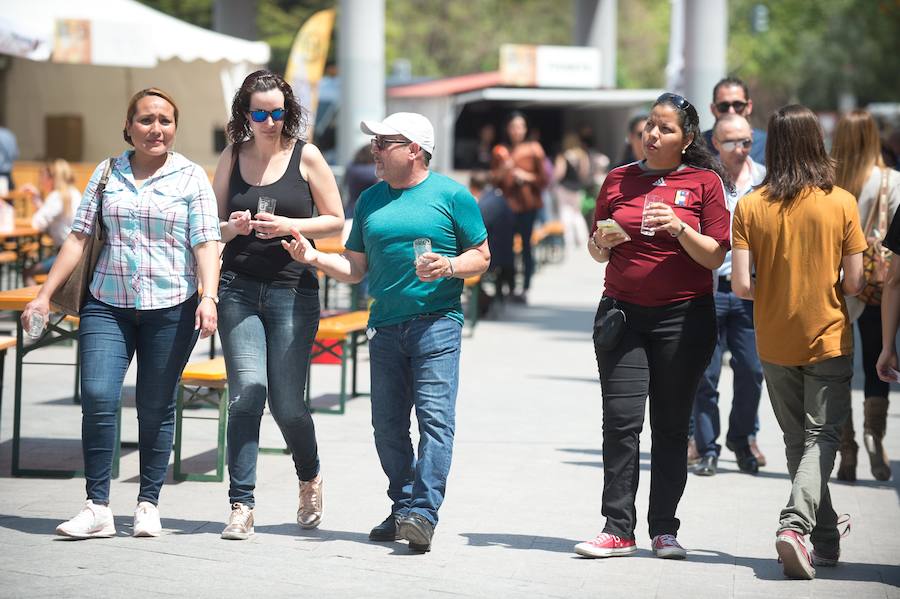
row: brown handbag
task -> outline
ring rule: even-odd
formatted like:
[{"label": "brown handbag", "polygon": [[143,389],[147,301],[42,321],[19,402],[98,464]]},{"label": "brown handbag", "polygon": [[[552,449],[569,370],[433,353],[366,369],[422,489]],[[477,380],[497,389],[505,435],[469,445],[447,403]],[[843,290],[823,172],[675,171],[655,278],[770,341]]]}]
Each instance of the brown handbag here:
[{"label": "brown handbag", "polygon": [[78,316],[85,300],[101,250],[106,241],[107,235],[102,220],[102,214],[103,194],[111,172],[114,158],[109,158],[96,190],[97,207],[94,215],[92,233],[85,241],[81,257],[68,279],[55,290],[50,300],[54,311],[61,312],[71,316]]},{"label": "brown handbag", "polygon": [[888,169],[882,169],[882,179],[879,193],[866,221],[864,232],[870,245],[863,253],[863,270],[866,283],[864,288],[857,298],[868,305],[881,305],[883,286],[891,260],[892,252],[883,246],[882,242],[887,232],[889,224],[888,215],[889,210],[887,193],[888,183]]}]

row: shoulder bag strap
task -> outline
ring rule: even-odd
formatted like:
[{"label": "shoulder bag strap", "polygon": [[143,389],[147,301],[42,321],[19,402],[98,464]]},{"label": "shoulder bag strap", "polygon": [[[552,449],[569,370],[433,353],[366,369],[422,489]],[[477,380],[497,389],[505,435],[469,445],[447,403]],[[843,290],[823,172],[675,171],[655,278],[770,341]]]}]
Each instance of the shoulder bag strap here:
[{"label": "shoulder bag strap", "polygon": [[97,210],[96,208],[98,223],[99,221],[104,237],[106,233],[102,217],[102,208],[104,191],[109,179],[115,158],[110,156],[107,161],[102,175],[97,187],[96,193],[97,201]]},{"label": "shoulder bag strap", "polygon": [[[878,194],[874,200],[864,224],[863,233],[867,240],[869,239],[872,234],[875,223],[875,219],[880,216],[879,214],[881,206],[882,194],[880,190]],[[884,179],[882,182],[882,189],[884,186]]]},{"label": "shoulder bag strap", "polygon": [[886,236],[888,225],[888,210],[889,210],[887,194],[888,174],[887,169],[882,169],[882,173],[881,184],[877,199],[878,214],[877,233],[879,243]]}]

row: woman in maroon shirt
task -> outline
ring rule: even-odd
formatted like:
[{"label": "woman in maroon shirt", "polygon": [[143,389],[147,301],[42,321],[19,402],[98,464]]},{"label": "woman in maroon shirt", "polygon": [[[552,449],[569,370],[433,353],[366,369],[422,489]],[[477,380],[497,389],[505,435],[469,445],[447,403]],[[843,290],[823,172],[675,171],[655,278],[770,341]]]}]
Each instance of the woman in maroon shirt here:
[{"label": "woman in maroon shirt", "polygon": [[[724,171],[707,149],[701,137],[696,109],[683,97],[667,93],[657,98],[642,133],[645,160],[614,169],[607,177],[596,200],[595,221],[613,219],[622,230],[596,226],[587,244],[591,257],[606,264],[605,291],[595,322],[594,341],[603,394],[603,448],[604,482],[601,511],[607,520],[600,536],[575,546],[576,553],[589,557],[625,556],[636,551],[634,532],[636,524],[635,501],[640,468],[639,437],[643,425],[645,402],[649,394],[652,436],[649,529],[654,553],[660,558],[685,559],[686,553],[676,539],[680,521],[674,516],[686,482],[687,466],[685,457],[692,400],[717,340],[712,271],[721,264],[729,247],[730,219],[724,200]],[[624,334],[611,345],[601,317],[613,302],[625,314]]]}]

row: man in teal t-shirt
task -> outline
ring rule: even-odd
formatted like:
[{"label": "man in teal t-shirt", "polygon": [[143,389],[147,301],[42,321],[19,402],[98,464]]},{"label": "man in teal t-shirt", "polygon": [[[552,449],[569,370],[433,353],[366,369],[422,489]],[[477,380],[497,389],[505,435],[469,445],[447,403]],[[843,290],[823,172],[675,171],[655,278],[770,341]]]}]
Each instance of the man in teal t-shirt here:
[{"label": "man in teal t-shirt", "polygon": [[[394,113],[381,122],[363,121],[360,129],[371,136],[376,172],[383,181],[365,190],[359,198],[345,252],[340,255],[319,253],[297,230],[292,232],[296,240],[282,243],[296,260],[316,266],[338,280],[357,284],[368,271],[372,304],[369,322],[372,418],[376,448],[384,471],[389,480],[388,495],[392,502],[391,514],[370,532],[369,539],[377,541],[408,539],[411,551],[429,552],[452,458],[463,315],[460,304],[464,278],[484,273],[490,262],[486,231],[476,201],[463,186],[427,168],[434,149],[434,129],[426,117],[415,113]],[[417,457],[413,451],[410,433],[410,412],[415,407],[420,437]],[[432,250],[416,260],[412,242],[423,237],[430,240]]]}]

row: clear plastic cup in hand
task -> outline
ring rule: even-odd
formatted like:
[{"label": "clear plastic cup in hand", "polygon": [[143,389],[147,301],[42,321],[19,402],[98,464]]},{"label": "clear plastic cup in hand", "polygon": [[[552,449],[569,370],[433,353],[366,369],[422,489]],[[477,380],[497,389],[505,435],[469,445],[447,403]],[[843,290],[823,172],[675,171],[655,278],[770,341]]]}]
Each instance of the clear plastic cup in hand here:
[{"label": "clear plastic cup in hand", "polygon": [[[258,202],[257,213],[263,213],[274,214],[277,201],[278,199],[267,196],[260,196]],[[256,230],[256,235],[259,236],[260,232]]]},{"label": "clear plastic cup in hand", "polygon": [[648,222],[650,218],[647,213],[652,204],[659,203],[664,203],[664,199],[662,196],[655,194],[647,194],[644,201],[640,231],[641,234],[647,236],[655,236],[655,228],[651,227]]},{"label": "clear plastic cup in hand", "polygon": [[415,257],[415,264],[419,264],[420,260],[423,255],[432,251],[431,239],[425,238],[420,238],[413,241],[413,246]]},{"label": "clear plastic cup in hand", "polygon": [[42,314],[38,312],[31,312],[27,334],[30,338],[37,339],[43,333],[45,326],[45,320]]}]

